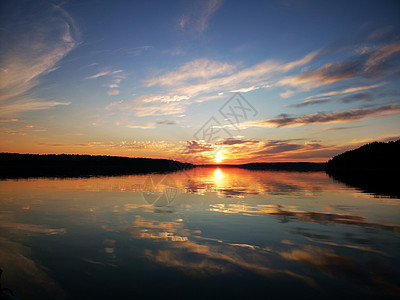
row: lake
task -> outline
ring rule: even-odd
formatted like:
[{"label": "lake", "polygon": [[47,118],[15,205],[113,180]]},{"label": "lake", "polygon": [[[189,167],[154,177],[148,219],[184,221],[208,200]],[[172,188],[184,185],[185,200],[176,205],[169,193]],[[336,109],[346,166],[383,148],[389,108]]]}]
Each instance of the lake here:
[{"label": "lake", "polygon": [[10,179],[0,181],[0,266],[3,270],[2,286],[11,288],[20,299],[136,299],[151,298],[199,299],[304,298],[321,297],[325,299],[347,298],[382,299],[400,297],[400,199],[377,197],[335,181],[323,172],[254,171],[234,168],[197,168],[176,173],[111,177]]}]

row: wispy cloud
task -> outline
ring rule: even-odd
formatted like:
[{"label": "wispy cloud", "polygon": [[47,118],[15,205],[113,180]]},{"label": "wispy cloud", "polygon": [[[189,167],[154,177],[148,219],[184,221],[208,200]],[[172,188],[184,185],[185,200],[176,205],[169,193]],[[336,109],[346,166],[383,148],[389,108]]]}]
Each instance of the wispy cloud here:
[{"label": "wispy cloud", "polygon": [[139,97],[127,102],[122,101],[114,102],[108,105],[105,109],[110,111],[111,110],[116,110],[133,113],[137,116],[141,117],[148,116],[156,116],[167,115],[182,114],[186,109],[189,104],[187,96],[173,95],[169,96],[161,95],[151,95],[147,96],[143,96]]},{"label": "wispy cloud", "polygon": [[213,61],[206,59],[197,59],[187,63],[173,72],[169,72],[165,74],[160,77],[150,79],[145,82],[148,87],[158,85],[162,86],[166,86],[177,85],[190,80],[195,79],[205,79],[212,78],[219,75],[225,75],[231,73],[235,68],[235,66],[230,64]]},{"label": "wispy cloud", "polygon": [[211,79],[206,82],[182,87],[177,89],[179,93],[195,96],[200,93],[228,91],[232,90],[236,90],[238,86],[252,86],[254,90],[257,87],[268,87],[271,85],[267,81],[274,73],[285,72],[289,71],[304,64],[308,63],[318,55],[320,51],[315,51],[298,60],[287,63],[282,63],[272,60],[267,60],[251,67],[247,68],[225,77]]},{"label": "wispy cloud", "polygon": [[[329,90],[336,82],[345,85],[349,83],[355,84],[353,79],[366,80],[379,79],[373,76],[378,74],[379,65],[384,59],[374,59],[378,63],[369,72],[365,71],[366,62],[374,57],[388,57],[397,51],[396,42],[382,46],[378,46],[357,58],[326,64],[310,71],[308,65],[317,58],[325,54],[327,49],[317,50],[309,53],[299,59],[286,62],[282,62],[270,59],[246,68],[240,68],[242,63],[228,63],[209,60],[204,58],[190,61],[171,72],[162,73],[144,81],[147,87],[158,87],[166,89],[158,95],[146,95],[138,97],[129,102],[129,109],[136,111],[136,116],[143,116],[182,113],[191,103],[195,103],[218,99],[222,95],[233,92],[250,92],[258,89],[285,86],[293,87],[279,94],[284,98],[289,98],[299,91],[308,91],[327,85]],[[362,85],[354,87],[350,87],[340,90],[332,90],[307,97],[304,102],[290,106],[300,107],[329,102],[330,97],[364,91],[377,88],[388,83],[383,81],[370,85]],[[346,96],[332,100],[344,103],[358,101],[366,101],[372,99],[370,94]],[[180,102],[180,104],[170,105],[163,105],[172,102]],[[289,71],[296,75],[285,76]],[[380,69],[381,73],[385,66]],[[348,80],[346,84],[342,82]]]},{"label": "wispy cloud", "polygon": [[184,55],[185,53],[185,51],[180,47],[178,47],[170,50],[166,50],[162,51],[162,52],[171,56],[177,56]]},{"label": "wispy cloud", "polygon": [[148,122],[150,123],[142,124],[143,125],[137,124],[132,124],[126,125],[127,128],[138,129],[151,129],[156,127],[156,123],[152,122]]},{"label": "wispy cloud", "polygon": [[[180,67],[175,71],[166,73],[160,76],[151,78],[145,81],[147,87],[159,86],[168,88],[170,90],[163,94],[155,95],[146,95],[138,97],[121,105],[115,103],[107,107],[108,110],[117,108],[135,111],[137,116],[164,115],[169,115],[181,113],[185,111],[187,106],[194,102],[201,102],[221,98],[225,92],[239,91],[246,92],[262,88],[267,88],[271,87],[270,82],[266,81],[274,72],[286,72],[308,63],[318,56],[320,51],[314,51],[297,60],[286,63],[281,63],[272,60],[268,60],[248,68],[238,71],[236,65],[203,59],[198,59],[187,63]],[[238,89],[237,86],[246,86],[248,87]],[[179,103],[172,104],[174,101]],[[213,95],[210,93],[219,93]]]},{"label": "wispy cloud", "polygon": [[282,93],[280,93],[280,95],[281,97],[287,99],[285,98],[289,98],[296,93],[294,92],[296,91],[289,90],[287,91],[286,91]]},{"label": "wispy cloud", "polygon": [[333,91],[319,94],[315,95],[305,98],[306,100],[308,99],[322,97],[327,97],[356,92],[364,90],[367,90],[377,88],[387,84],[387,82],[380,82],[380,83],[372,85],[362,86],[344,89],[345,90]]},{"label": "wispy cloud", "polygon": [[336,101],[335,102],[349,103],[352,102],[361,102],[370,101],[372,100],[372,96],[371,94],[367,92],[362,92],[364,93],[360,93],[352,94],[344,96],[334,99],[332,99],[329,97],[318,99],[314,99],[306,100],[300,103],[296,104],[289,105],[289,106],[298,107],[302,107],[311,105],[324,103]]},{"label": "wispy cloud", "polygon": [[158,121],[157,124],[166,125],[174,125],[179,123],[177,121],[163,120],[162,121]]},{"label": "wispy cloud", "polygon": [[90,76],[89,76],[84,79],[96,79],[100,77],[106,76],[117,77],[124,71],[120,70],[116,70],[114,71],[108,70],[106,71],[102,71]]},{"label": "wispy cloud", "polygon": [[208,22],[211,17],[218,9],[222,5],[222,0],[206,0],[204,1],[197,1],[193,3],[191,10],[178,19],[178,24],[180,29],[183,30],[189,27],[195,31],[202,33],[208,28]]},{"label": "wispy cloud", "polygon": [[140,46],[131,48],[126,50],[126,53],[129,55],[138,56],[142,54],[147,51],[151,50],[154,47],[147,45],[143,46]]},{"label": "wispy cloud", "polygon": [[1,119],[0,122],[1,123],[17,122],[20,120],[14,118],[12,119]]},{"label": "wispy cloud", "polygon": [[[388,64],[385,64],[389,57],[395,53],[400,51],[400,41],[394,41],[394,42],[381,46],[377,47],[372,51],[366,51],[366,53],[362,53],[358,58],[343,62],[331,63],[325,65],[317,69],[301,73],[297,75],[285,77],[278,81],[278,85],[295,87],[306,91],[323,86],[359,77],[360,78],[369,78],[378,76],[392,67]],[[334,91],[317,95],[311,97],[333,96],[342,93],[348,93],[357,91],[357,88],[351,88],[343,91]],[[360,90],[365,89],[378,87],[386,83],[380,83],[375,85],[369,86],[359,87]]]},{"label": "wispy cloud", "polygon": [[6,131],[1,131],[0,133],[10,135],[19,135],[23,136],[28,134],[24,132],[23,132],[8,130],[4,130]]},{"label": "wispy cloud", "polygon": [[23,99],[24,100],[19,100],[8,104],[4,104],[0,106],[0,116],[11,116],[16,115],[23,112],[37,110],[42,110],[52,108],[56,106],[66,106],[71,104],[71,102],[46,101],[38,99],[29,100]]},{"label": "wispy cloud", "polygon": [[397,41],[386,45],[371,55],[365,64],[365,67],[366,71],[367,71],[376,66],[382,63],[390,56],[395,53],[400,51],[400,41]]},{"label": "wispy cloud", "polygon": [[125,106],[129,109],[134,110],[136,115],[140,117],[149,116],[155,116],[168,115],[179,114],[184,113],[186,109],[187,103],[175,102],[167,102],[163,103],[159,103],[155,105],[149,106],[140,106],[136,107],[131,105]]},{"label": "wispy cloud", "polygon": [[[288,106],[300,107],[317,104],[325,103],[331,101],[337,101],[345,103],[357,101],[368,101],[372,99],[371,94],[366,92],[362,93],[357,93],[353,95],[348,95],[340,97],[336,99],[329,98],[332,96],[342,95],[345,94],[349,94],[360,91],[366,91],[380,87],[388,83],[386,82],[382,82],[377,84],[372,85],[355,87],[337,91],[333,91],[319,94],[305,98],[306,100],[302,102],[297,104],[290,105]],[[313,99],[318,97],[322,97],[319,99]]]},{"label": "wispy cloud", "polygon": [[318,55],[319,51],[315,51],[298,60],[287,63],[281,63],[272,60],[268,60],[248,68],[236,72],[231,75],[223,76],[209,79],[199,83],[190,83],[180,87],[175,87],[175,91],[179,94],[187,95],[191,97],[212,92],[228,92],[234,90],[238,90],[238,86],[250,87],[249,89],[253,90],[264,87],[270,87],[270,85],[267,81],[273,73],[280,72],[286,72],[309,62]]},{"label": "wispy cloud", "polygon": [[361,69],[362,65],[359,61],[355,61],[340,63],[328,64],[320,68],[293,76],[289,76],[282,79],[277,83],[280,85],[286,85],[294,87],[299,87],[305,90],[308,90],[340,81],[355,77]]},{"label": "wispy cloud", "polygon": [[361,102],[370,101],[371,99],[371,94],[367,92],[362,92],[364,93],[359,93],[343,96],[336,100],[344,103],[357,102]]},{"label": "wispy cloud", "polygon": [[328,127],[322,130],[322,132],[331,131],[338,131],[352,129],[361,127],[363,126],[342,126],[340,127]]},{"label": "wispy cloud", "polygon": [[[4,109],[10,112],[22,112],[24,107],[22,102],[27,101],[26,108],[43,109],[54,106],[56,102],[50,102],[46,105],[42,99],[39,103],[30,101],[32,95],[25,98],[26,94],[34,87],[40,84],[41,77],[57,69],[57,64],[80,43],[80,33],[72,17],[62,8],[58,6],[51,6],[45,3],[41,6],[42,14],[40,20],[32,12],[24,14],[24,25],[22,29],[18,28],[8,30],[2,32],[2,45],[0,49],[2,55],[0,61],[0,102],[6,103],[1,105],[2,115],[5,115]],[[18,12],[9,12],[10,15],[14,14],[15,17],[19,17]],[[14,105],[12,103],[16,101],[19,101]]]},{"label": "wispy cloud", "polygon": [[250,139],[240,138],[228,138],[222,141],[217,143],[219,145],[230,145],[247,144],[255,144],[259,142],[260,141]]},{"label": "wispy cloud", "polygon": [[256,90],[262,88],[258,86],[250,86],[252,87],[244,88],[242,88],[235,90],[230,91],[233,93],[245,93]]},{"label": "wispy cloud", "polygon": [[207,152],[214,151],[214,146],[208,143],[203,142],[193,140],[195,141],[187,141],[186,150],[184,153],[185,154],[191,154]]},{"label": "wispy cloud", "polygon": [[298,107],[302,107],[310,105],[319,104],[324,103],[331,100],[328,96],[327,98],[315,99],[311,100],[307,100],[297,104],[289,105],[291,106]]},{"label": "wispy cloud", "polygon": [[97,79],[103,77],[107,77],[111,78],[111,82],[108,85],[109,91],[108,89],[107,94],[110,96],[115,96],[119,95],[120,92],[119,87],[121,80],[126,78],[125,74],[124,74],[123,70],[119,69],[120,70],[104,70],[92,75],[85,78],[87,80],[92,80]]},{"label": "wispy cloud", "polygon": [[242,126],[246,128],[251,127],[280,127],[297,126],[319,124],[340,123],[344,123],[356,121],[372,116],[386,116],[396,114],[400,111],[400,105],[396,105],[388,105],[372,108],[362,108],[349,110],[340,112],[328,113],[322,113],[322,112],[306,115],[299,117],[292,117],[287,115],[283,115],[278,118],[260,121],[253,121],[244,123]]},{"label": "wispy cloud", "polygon": [[107,94],[111,96],[114,96],[119,95],[119,90],[117,89],[112,89],[108,91]]}]

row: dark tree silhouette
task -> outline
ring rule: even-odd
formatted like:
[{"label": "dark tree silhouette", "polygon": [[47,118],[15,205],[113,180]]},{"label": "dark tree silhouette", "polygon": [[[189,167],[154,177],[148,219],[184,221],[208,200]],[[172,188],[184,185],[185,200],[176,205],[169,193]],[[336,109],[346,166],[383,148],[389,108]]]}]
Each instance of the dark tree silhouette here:
[{"label": "dark tree silhouette", "polygon": [[349,185],[354,186],[372,194],[389,196],[390,197],[400,197],[400,189],[398,183],[400,163],[400,140],[385,143],[381,142],[375,142],[364,145],[354,150],[348,151],[334,157],[326,163],[326,172],[332,177]]},{"label": "dark tree silhouette", "polygon": [[13,177],[57,176],[81,176],[104,175],[119,175],[158,172],[169,172],[193,167],[193,165],[176,161],[164,159],[134,158],[111,156],[72,155],[62,154],[57,155],[53,154],[47,155],[6,153],[0,153],[0,177],[6,178]]}]

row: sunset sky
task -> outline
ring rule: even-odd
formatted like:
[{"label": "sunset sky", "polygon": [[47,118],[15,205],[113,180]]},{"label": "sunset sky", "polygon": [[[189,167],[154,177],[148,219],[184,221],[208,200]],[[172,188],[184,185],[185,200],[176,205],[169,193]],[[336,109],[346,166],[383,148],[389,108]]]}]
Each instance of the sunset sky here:
[{"label": "sunset sky", "polygon": [[305,0],[245,1],[22,1],[9,0],[0,3],[0,152],[97,154],[139,157],[167,158],[198,163],[233,163],[291,161],[326,161],[332,156],[374,140],[386,141],[400,139],[400,1],[309,1]]}]

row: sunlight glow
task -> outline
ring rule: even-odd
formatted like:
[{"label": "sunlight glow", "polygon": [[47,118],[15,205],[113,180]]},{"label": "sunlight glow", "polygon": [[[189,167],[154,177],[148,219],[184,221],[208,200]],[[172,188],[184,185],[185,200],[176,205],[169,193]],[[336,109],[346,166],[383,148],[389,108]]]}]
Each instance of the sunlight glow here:
[{"label": "sunlight glow", "polygon": [[221,163],[223,161],[224,157],[222,153],[220,152],[218,152],[215,156],[214,161],[217,163]]},{"label": "sunlight glow", "polygon": [[220,181],[223,177],[223,175],[220,169],[218,169],[220,168],[216,169],[214,175],[217,181]]}]

